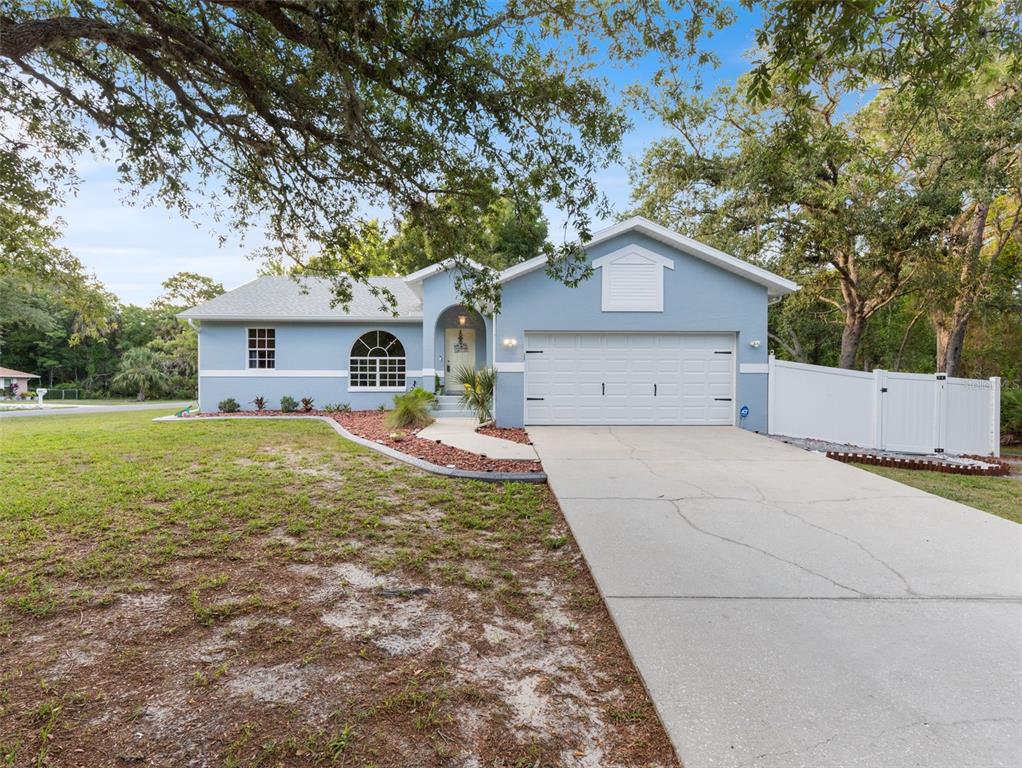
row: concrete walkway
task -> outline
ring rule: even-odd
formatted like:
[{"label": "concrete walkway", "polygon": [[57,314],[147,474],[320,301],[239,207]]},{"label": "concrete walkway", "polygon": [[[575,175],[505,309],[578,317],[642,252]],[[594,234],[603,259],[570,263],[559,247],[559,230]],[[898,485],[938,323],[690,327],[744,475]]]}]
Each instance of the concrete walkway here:
[{"label": "concrete walkway", "polygon": [[494,459],[531,460],[538,458],[533,446],[478,433],[474,429],[480,424],[476,418],[437,418],[434,423],[419,431],[417,437],[429,440],[437,440],[444,444]]},{"label": "concrete walkway", "polygon": [[1022,765],[1022,526],[799,449],[734,428],[542,427],[529,429],[554,491],[626,644],[686,767],[745,766],[828,768],[983,767]]},{"label": "concrete walkway", "polygon": [[0,411],[0,419],[60,415],[90,414],[161,409],[171,413],[181,410],[189,405],[189,401],[146,403],[114,405],[62,405],[54,407],[44,407],[40,409],[28,409],[13,411]]}]

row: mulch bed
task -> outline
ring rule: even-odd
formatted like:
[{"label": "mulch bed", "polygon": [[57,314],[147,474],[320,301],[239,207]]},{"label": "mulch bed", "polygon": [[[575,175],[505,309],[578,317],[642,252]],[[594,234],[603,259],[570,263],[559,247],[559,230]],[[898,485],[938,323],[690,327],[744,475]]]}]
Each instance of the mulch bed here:
[{"label": "mulch bed", "polygon": [[[436,441],[418,438],[413,430],[397,430],[403,436],[397,439],[391,436],[396,431],[384,424],[388,412],[376,411],[327,412],[316,410],[285,413],[278,410],[265,410],[260,412],[242,411],[234,413],[220,413],[216,412],[192,414],[199,417],[232,416],[324,416],[333,419],[350,432],[358,436],[386,446],[412,457],[424,460],[440,466],[474,471],[491,472],[537,473],[543,471],[539,460],[498,460],[452,447]],[[524,435],[524,430],[499,430],[503,431],[519,431]],[[496,433],[497,438],[506,436]],[[519,439],[515,442],[527,442]]]},{"label": "mulch bed", "polygon": [[476,427],[476,432],[486,435],[522,444],[532,445],[532,442],[524,428],[501,428],[491,423]]}]

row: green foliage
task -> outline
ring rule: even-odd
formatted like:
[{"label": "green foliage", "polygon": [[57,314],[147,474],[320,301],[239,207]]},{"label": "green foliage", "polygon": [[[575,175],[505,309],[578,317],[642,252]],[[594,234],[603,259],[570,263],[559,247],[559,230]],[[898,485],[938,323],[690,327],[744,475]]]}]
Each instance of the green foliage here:
[{"label": "green foliage", "polygon": [[222,400],[218,404],[218,412],[233,413],[240,411],[240,404],[232,397]]},{"label": "green foliage", "polygon": [[169,383],[169,376],[161,367],[155,353],[147,347],[136,347],[127,350],[123,355],[117,373],[112,380],[113,386],[122,388],[122,391],[137,391],[137,398],[140,402],[145,399],[148,392],[157,391]]},{"label": "green foliage", "polygon": [[206,276],[191,272],[179,272],[169,278],[162,283],[164,293],[152,303],[154,307],[171,307],[177,309],[190,308],[216,297],[224,293],[223,285]]},{"label": "green foliage", "polygon": [[387,416],[387,425],[393,428],[416,429],[426,426],[434,421],[429,412],[430,407],[435,403],[435,396],[420,387],[417,387],[407,392],[394,396],[394,408]]},{"label": "green foliage", "polygon": [[1018,76],[1022,37],[1022,4],[1017,0],[951,2],[937,3],[924,0],[872,0],[868,2],[789,2],[777,0],[764,3],[764,20],[755,37],[759,53],[745,94],[761,104],[769,100],[777,79],[802,87],[818,81],[821,74],[836,68],[855,84],[900,83],[916,103],[924,103],[936,91],[965,84],[969,74],[993,58],[1005,57]]},{"label": "green foliage", "polygon": [[[198,210],[243,229],[265,221],[281,254],[328,250],[368,203],[409,214],[430,233],[434,258],[466,259],[444,201],[455,195],[486,207],[485,191],[494,185],[516,206],[535,200],[557,204],[585,236],[591,211],[604,203],[593,178],[618,156],[618,144],[628,122],[590,66],[598,62],[627,62],[659,53],[660,66],[643,67],[643,79],[664,76],[684,55],[696,52],[701,33],[735,18],[713,0],[685,2],[686,13],[672,13],[677,0],[662,6],[641,0],[616,1],[612,14],[602,0],[559,2],[524,0],[509,6],[484,0],[319,3],[311,14],[305,4],[288,2],[168,4],[44,0],[32,3],[4,3],[0,18],[0,118],[21,127],[39,145],[34,153],[10,152],[13,180],[26,190],[23,205],[40,221],[74,179],[75,159],[86,148],[117,157],[121,186],[189,215]],[[346,266],[349,279],[365,279],[364,262],[355,255]],[[463,285],[469,304],[482,305],[480,291],[496,285]],[[338,299],[350,301],[350,284],[338,279]],[[65,185],[38,182],[61,172]]]},{"label": "green foliage", "polygon": [[469,366],[462,366],[455,373],[455,380],[462,388],[460,400],[463,405],[475,411],[481,423],[492,419],[492,406],[497,373],[494,368],[484,368],[476,369]]},{"label": "green foliage", "polygon": [[298,405],[297,401],[289,395],[281,396],[280,403],[280,411],[287,413],[293,412],[297,409]]},{"label": "green foliage", "polygon": [[1022,385],[1002,389],[1001,396],[1001,431],[1003,435],[1010,435],[1017,441],[1022,441]]}]

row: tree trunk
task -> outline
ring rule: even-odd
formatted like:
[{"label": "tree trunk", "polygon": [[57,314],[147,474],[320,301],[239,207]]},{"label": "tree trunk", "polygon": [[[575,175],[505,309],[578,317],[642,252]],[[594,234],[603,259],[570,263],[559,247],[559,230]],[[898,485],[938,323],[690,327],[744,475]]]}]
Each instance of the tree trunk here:
[{"label": "tree trunk", "polygon": [[960,316],[956,314],[948,323],[938,326],[936,330],[937,346],[937,371],[945,373],[949,376],[957,376],[960,369],[962,353],[969,320],[969,316]]},{"label": "tree trunk", "polygon": [[145,393],[144,388],[140,388],[137,395],[137,401],[144,401],[146,396]]},{"label": "tree trunk", "polygon": [[866,318],[859,314],[846,313],[844,327],[842,333],[839,367],[846,369],[853,369],[866,324]]}]

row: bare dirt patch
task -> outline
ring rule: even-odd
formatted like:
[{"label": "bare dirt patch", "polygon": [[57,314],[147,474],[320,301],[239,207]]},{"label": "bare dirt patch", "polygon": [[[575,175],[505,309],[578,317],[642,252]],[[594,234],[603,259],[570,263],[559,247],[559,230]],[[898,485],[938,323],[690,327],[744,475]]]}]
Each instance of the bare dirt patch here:
[{"label": "bare dirt patch", "polygon": [[[159,465],[143,455],[130,478],[96,508],[121,511],[98,527],[82,527],[80,511],[67,518],[48,517],[42,505],[34,517],[48,532],[0,563],[4,600],[0,608],[0,757],[15,766],[195,765],[294,766],[677,766],[673,752],[550,493],[543,485],[466,483],[428,475],[356,449],[336,452],[336,437],[302,427],[302,439],[280,445],[281,428],[247,421],[198,424],[193,435],[212,430],[202,457],[188,456],[187,433]],[[84,510],[87,500],[106,493],[93,472],[61,489],[69,510]],[[134,557],[103,570],[91,565],[108,535]],[[173,477],[180,457],[181,485],[156,492],[154,484]],[[43,601],[53,594],[89,593],[75,601]],[[151,445],[143,436],[127,435],[125,445]],[[30,485],[29,504],[44,491]]]}]

